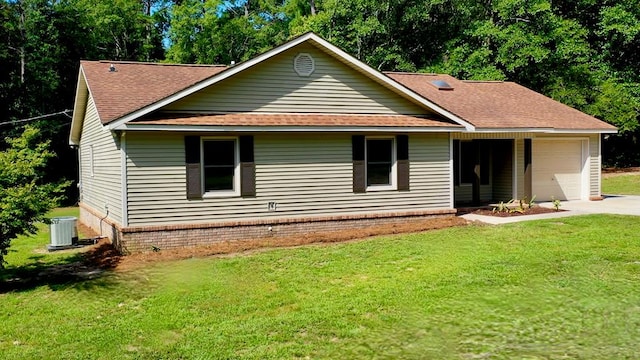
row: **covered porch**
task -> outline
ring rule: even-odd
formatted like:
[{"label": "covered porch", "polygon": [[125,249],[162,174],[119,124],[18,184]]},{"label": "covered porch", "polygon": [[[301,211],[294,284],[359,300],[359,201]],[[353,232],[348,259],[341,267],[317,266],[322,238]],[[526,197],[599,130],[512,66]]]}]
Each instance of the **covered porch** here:
[{"label": "covered porch", "polygon": [[496,133],[492,134],[452,134],[451,144],[452,150],[454,201],[456,207],[492,203],[514,199],[530,200],[534,195],[537,201],[548,201],[552,199],[567,200],[588,200],[599,196],[599,157],[591,158],[599,145],[599,136],[543,136],[531,133]]},{"label": "covered porch", "polygon": [[[454,190],[455,207],[483,204],[527,197],[527,192],[530,196],[530,181],[528,181],[529,191],[524,191],[524,174],[517,176],[524,171],[519,171],[517,144],[516,139],[452,139]],[[522,182],[522,191],[518,192],[518,181]]]}]

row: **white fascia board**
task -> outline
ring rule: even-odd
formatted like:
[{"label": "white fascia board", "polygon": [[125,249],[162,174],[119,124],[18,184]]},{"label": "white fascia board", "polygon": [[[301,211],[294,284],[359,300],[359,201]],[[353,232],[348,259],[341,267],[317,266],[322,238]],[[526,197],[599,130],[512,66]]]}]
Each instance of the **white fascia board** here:
[{"label": "white fascia board", "polygon": [[309,33],[273,49],[245,62],[236,65],[190,87],[176,93],[164,99],[133,112],[117,120],[112,122],[107,125],[110,130],[114,130],[119,128],[124,124],[130,121],[145,115],[160,108],[212,85],[268,59],[306,41],[315,34]]},{"label": "white fascia board", "polygon": [[82,66],[80,66],[73,110],[71,127],[69,135],[69,145],[79,145],[83,119],[86,111],[86,105],[89,94]]},{"label": "white fascia board", "polygon": [[124,124],[113,130],[140,131],[161,131],[184,132],[298,132],[296,133],[305,132],[398,132],[415,133],[448,132],[459,131],[459,127],[378,127],[374,126],[368,127],[333,127],[311,126],[226,126],[174,125],[125,124]]},{"label": "white fascia board", "polygon": [[548,128],[477,128],[471,132],[480,133],[502,133],[517,132],[538,133],[561,134],[589,134],[612,133],[617,133],[617,130],[588,129],[570,129]]},{"label": "white fascia board", "polygon": [[379,81],[387,85],[422,105],[427,107],[441,115],[465,127],[469,131],[473,131],[475,126],[432,102],[411,90],[403,85],[355,58],[342,50],[314,34],[310,34],[313,36],[310,39],[318,45],[333,53],[369,75]]},{"label": "white fascia board", "polygon": [[424,106],[453,121],[463,126],[469,131],[473,131],[475,128],[472,124],[464,120],[426,99],[385,75],[351,56],[342,50],[326,41],[313,33],[308,33],[247,61],[234,66],[206,80],[192,86],[166,98],[129,114],[107,125],[110,130],[114,130],[120,128],[123,124],[147,114],[169,104],[232,76],[268,59],[294,47],[309,40],[322,47],[336,56],[341,58],[345,61],[376,79]]}]

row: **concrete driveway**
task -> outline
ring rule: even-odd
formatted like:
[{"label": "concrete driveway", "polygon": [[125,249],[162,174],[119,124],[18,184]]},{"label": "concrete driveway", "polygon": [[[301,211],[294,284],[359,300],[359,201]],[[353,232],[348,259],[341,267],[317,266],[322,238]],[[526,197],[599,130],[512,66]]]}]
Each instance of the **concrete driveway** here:
[{"label": "concrete driveway", "polygon": [[[610,214],[633,215],[640,216],[640,196],[624,195],[604,195],[604,199],[601,201],[581,201],[577,200],[571,201],[562,201],[560,209],[583,213],[603,213]],[[553,204],[549,202],[541,203],[539,205],[552,208]]]}]

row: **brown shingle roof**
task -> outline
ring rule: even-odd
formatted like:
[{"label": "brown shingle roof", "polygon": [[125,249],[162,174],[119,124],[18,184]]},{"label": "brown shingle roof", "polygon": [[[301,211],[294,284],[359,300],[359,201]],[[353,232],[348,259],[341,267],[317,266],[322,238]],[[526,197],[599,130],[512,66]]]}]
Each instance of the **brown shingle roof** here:
[{"label": "brown shingle roof", "polygon": [[[389,77],[479,128],[496,129],[520,128],[543,129],[580,130],[615,130],[615,127],[527,88],[512,82],[470,81],[462,81],[448,75],[404,73],[385,73]],[[443,80],[452,86],[454,90],[440,90],[431,83],[436,80]]]},{"label": "brown shingle roof", "polygon": [[[165,98],[193,85],[226,69],[226,66],[199,65],[181,65],[129,62],[82,61],[81,66],[91,94],[96,105],[102,123],[108,123],[126,115]],[[115,66],[116,72],[109,72],[110,64]]]},{"label": "brown shingle roof", "polygon": [[137,120],[129,124],[162,125],[181,125],[186,126],[190,125],[213,126],[293,126],[308,127],[312,126],[323,127],[462,127],[459,125],[422,117],[402,115],[347,115],[325,114],[274,114],[252,113],[234,113],[232,114],[208,115],[178,115],[166,118]]},{"label": "brown shingle roof", "polygon": [[[480,129],[548,129],[571,130],[616,130],[613,126],[512,82],[480,82],[462,81],[448,75],[405,73],[386,73],[390,78]],[[229,67],[216,65],[180,65],[130,62],[82,61],[81,65],[90,91],[102,122],[106,124],[161,100],[223,71]],[[261,115],[253,120],[254,114],[235,114],[225,117],[215,116],[174,118],[163,120],[152,120],[156,124],[164,123],[176,125],[209,122],[213,125],[264,124],[311,126],[452,126],[448,123],[407,116],[320,116],[312,117],[308,115]],[[445,80],[454,90],[441,90],[431,82],[436,80]],[[114,64],[117,71],[109,72],[109,64]],[[218,123],[223,120],[234,122],[227,124]],[[293,125],[292,121],[302,121]],[[386,120],[392,122],[385,125]],[[152,121],[148,119],[141,123]]]}]

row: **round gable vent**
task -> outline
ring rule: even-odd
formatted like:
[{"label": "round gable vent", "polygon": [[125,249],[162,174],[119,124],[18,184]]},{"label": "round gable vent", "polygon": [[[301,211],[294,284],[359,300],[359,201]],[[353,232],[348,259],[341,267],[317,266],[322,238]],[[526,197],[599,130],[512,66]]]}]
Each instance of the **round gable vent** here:
[{"label": "round gable vent", "polygon": [[294,69],[296,73],[300,76],[309,76],[314,72],[315,68],[315,63],[313,58],[310,54],[306,53],[299,53],[294,59]]}]

